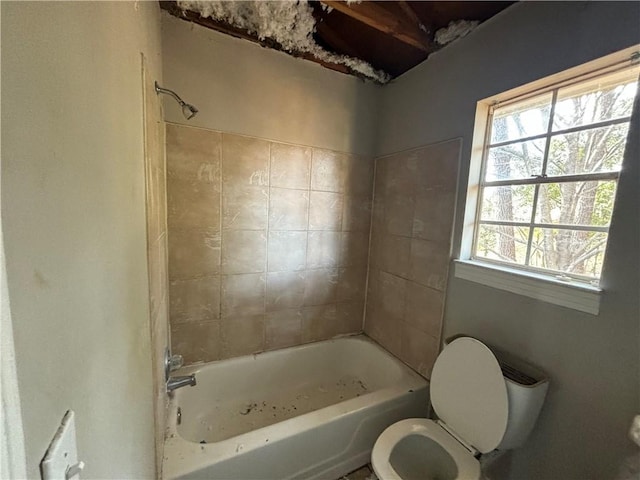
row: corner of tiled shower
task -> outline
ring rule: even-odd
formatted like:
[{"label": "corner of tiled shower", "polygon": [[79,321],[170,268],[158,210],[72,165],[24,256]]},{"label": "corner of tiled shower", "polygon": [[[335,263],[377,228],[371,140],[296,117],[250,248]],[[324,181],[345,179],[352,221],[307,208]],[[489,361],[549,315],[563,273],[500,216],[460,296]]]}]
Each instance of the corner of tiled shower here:
[{"label": "corner of tiled shower", "polygon": [[453,140],[374,159],[364,156],[167,123],[167,198],[170,320],[173,352],[183,355],[187,364],[213,361],[363,332],[428,379],[439,348],[450,254],[459,159],[460,140]]}]

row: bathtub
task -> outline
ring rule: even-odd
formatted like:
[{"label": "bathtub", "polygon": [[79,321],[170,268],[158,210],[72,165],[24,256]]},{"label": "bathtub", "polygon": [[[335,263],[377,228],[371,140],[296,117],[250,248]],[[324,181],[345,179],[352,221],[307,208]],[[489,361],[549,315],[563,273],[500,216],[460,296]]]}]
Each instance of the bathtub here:
[{"label": "bathtub", "polygon": [[185,368],[175,374],[196,374],[198,386],[181,388],[171,397],[162,476],[166,479],[335,479],[367,463],[375,440],[386,427],[401,419],[427,415],[428,385],[426,381],[365,336],[352,336]]}]

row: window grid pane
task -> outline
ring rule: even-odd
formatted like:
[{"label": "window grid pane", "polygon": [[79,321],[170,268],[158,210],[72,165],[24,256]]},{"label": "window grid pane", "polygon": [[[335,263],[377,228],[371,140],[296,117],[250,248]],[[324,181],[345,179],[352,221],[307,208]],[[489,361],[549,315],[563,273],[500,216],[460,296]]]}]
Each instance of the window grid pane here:
[{"label": "window grid pane", "polygon": [[552,226],[548,228],[535,225],[527,226],[510,224],[496,225],[496,224],[479,223],[476,257],[498,263],[506,264],[527,270],[538,271],[546,271],[557,276],[569,276],[589,282],[599,278],[602,268],[608,233],[604,231],[585,229],[574,229],[569,226]]},{"label": "window grid pane", "polygon": [[[512,265],[520,268],[587,281],[597,281],[601,273],[618,178],[625,149],[630,118],[630,107],[637,90],[631,83],[638,72],[627,69],[623,75],[619,73],[603,75],[603,79],[580,81],[568,86],[564,85],[523,101],[511,103],[505,108],[496,107],[490,111],[483,160],[473,250],[474,258]],[[600,91],[595,85],[605,85],[607,90]]]}]

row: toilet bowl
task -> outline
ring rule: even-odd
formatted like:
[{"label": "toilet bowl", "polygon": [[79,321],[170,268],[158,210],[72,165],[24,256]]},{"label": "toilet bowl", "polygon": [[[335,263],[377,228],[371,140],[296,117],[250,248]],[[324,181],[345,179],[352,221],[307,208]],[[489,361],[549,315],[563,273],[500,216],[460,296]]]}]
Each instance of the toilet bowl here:
[{"label": "toilet bowl", "polygon": [[[547,390],[548,381],[543,374],[534,378],[498,361],[493,352],[479,340],[469,337],[458,337],[445,347],[434,364],[430,385],[431,404],[439,419],[414,418],[400,421],[387,428],[376,441],[372,451],[371,461],[374,472],[382,480],[478,480],[482,478],[481,466],[476,458],[497,448],[513,448],[522,444],[532,428]],[[516,383],[519,378],[527,378],[529,383]],[[508,389],[508,382],[514,383]]]},{"label": "toilet bowl", "polygon": [[481,471],[479,462],[457,441],[439,425],[435,421],[422,418],[414,418],[397,422],[384,431],[374,446],[372,454],[372,466],[379,479],[426,480],[432,479],[445,480],[463,479],[476,480],[481,478]]}]

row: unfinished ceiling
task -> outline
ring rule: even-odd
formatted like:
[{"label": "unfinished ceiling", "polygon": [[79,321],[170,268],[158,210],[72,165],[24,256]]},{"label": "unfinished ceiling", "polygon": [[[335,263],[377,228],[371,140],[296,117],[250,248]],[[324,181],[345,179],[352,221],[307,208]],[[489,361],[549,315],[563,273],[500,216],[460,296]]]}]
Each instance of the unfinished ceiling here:
[{"label": "unfinished ceiling", "polygon": [[276,49],[320,64],[330,69],[383,83],[405,72],[424,60],[431,54],[470,32],[481,23],[515,2],[481,1],[283,1],[181,1],[160,1],[161,8],[178,17],[230,35],[256,42],[266,47]]}]

